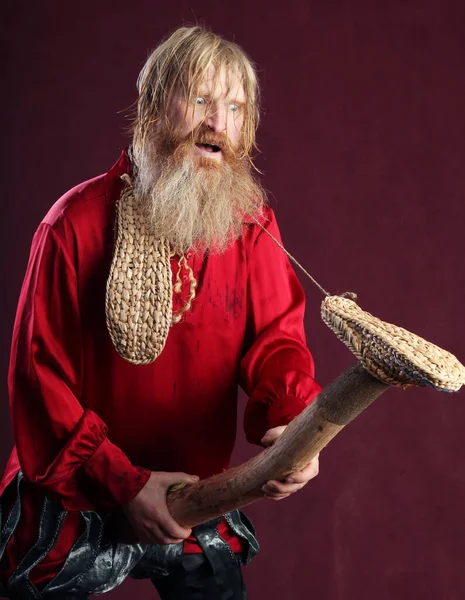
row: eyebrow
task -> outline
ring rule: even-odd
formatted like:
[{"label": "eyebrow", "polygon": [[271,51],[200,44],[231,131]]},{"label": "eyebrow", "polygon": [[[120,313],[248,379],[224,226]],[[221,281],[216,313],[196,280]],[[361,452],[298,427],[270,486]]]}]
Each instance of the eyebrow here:
[{"label": "eyebrow", "polygon": [[[243,94],[239,94],[236,96],[234,96],[230,94],[230,95],[225,96],[225,99],[229,102],[231,102],[242,105],[246,104],[246,101]],[[212,99],[212,95],[210,91],[208,91],[204,88],[199,88],[198,92],[199,95],[208,99]]]}]

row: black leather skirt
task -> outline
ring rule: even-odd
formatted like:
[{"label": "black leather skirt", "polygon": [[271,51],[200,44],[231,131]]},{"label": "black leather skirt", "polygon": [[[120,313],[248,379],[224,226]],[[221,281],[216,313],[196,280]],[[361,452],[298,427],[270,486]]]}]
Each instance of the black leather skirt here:
[{"label": "black leather skirt", "polygon": [[[45,559],[56,543],[67,512],[46,496],[42,507],[37,540],[6,582],[0,582],[0,595],[15,600],[37,600],[83,598],[104,593],[118,586],[128,575],[137,578],[151,578],[156,586],[156,580],[170,575],[183,566],[183,543],[168,545],[127,544],[115,542],[110,525],[112,516],[90,511],[80,511],[84,526],[84,530],[71,549],[60,572],[40,591],[28,578],[33,568]],[[193,534],[197,539],[209,568],[216,578],[235,562],[246,564],[258,553],[259,547],[252,524],[242,512],[236,510],[224,515],[232,531],[243,540],[245,549],[241,555],[235,555],[218,533],[219,518],[193,528]],[[16,479],[17,492],[15,504],[8,515],[2,515],[0,501],[0,561],[10,539],[21,518],[21,490],[22,474],[20,470]]]}]

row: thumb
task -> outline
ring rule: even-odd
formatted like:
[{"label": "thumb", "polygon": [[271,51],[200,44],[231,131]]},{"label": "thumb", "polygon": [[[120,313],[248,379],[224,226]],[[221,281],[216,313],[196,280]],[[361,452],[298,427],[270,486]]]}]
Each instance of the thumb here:
[{"label": "thumb", "polygon": [[176,484],[191,484],[199,482],[199,476],[195,475],[188,474],[183,472],[169,472],[171,473],[166,473],[165,482],[168,486],[172,486]]},{"label": "thumb", "polygon": [[286,426],[280,426],[269,429],[264,436],[261,440],[261,443],[265,446],[269,446],[273,444],[279,436],[283,433],[286,428]]}]

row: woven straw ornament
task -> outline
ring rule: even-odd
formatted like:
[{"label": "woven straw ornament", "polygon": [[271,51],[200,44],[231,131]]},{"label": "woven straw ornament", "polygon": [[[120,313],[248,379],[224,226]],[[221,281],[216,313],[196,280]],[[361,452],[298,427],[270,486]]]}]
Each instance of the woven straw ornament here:
[{"label": "woven straw ornament", "polygon": [[114,346],[121,357],[133,364],[142,365],[151,363],[159,356],[165,345],[172,319],[172,274],[170,262],[170,246],[166,240],[156,238],[148,233],[145,227],[143,217],[137,209],[129,177],[126,175],[121,177],[127,184],[117,204],[115,248],[106,290],[106,315],[107,327]]},{"label": "woven straw ornament", "polygon": [[384,322],[361,309],[353,300],[339,296],[327,296],[321,306],[322,319],[355,355],[370,374],[387,384],[401,387],[416,386],[431,386],[442,391],[458,391],[465,382],[465,367],[449,352],[400,327]]}]

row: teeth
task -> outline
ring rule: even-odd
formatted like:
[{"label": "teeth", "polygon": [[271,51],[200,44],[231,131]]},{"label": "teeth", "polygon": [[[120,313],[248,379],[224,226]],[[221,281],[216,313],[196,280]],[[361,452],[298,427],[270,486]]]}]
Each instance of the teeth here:
[{"label": "teeth", "polygon": [[195,144],[198,146],[203,147],[208,150],[212,152],[220,152],[221,150],[222,149],[218,146],[214,144],[198,142],[198,143]]}]

